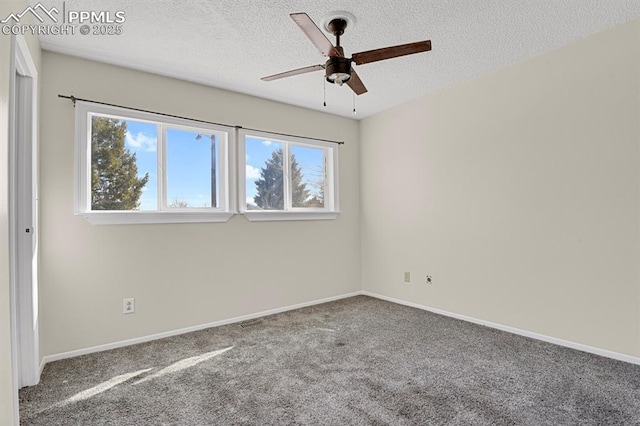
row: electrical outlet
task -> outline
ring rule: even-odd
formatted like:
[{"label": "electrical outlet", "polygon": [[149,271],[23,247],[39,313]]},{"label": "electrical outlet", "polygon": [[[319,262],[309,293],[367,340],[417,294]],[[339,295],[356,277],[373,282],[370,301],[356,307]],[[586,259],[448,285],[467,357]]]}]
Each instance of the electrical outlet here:
[{"label": "electrical outlet", "polygon": [[404,272],[404,282],[408,282],[407,283],[411,282],[410,272]]},{"label": "electrical outlet", "polygon": [[126,314],[130,314],[135,312],[135,299],[133,298],[126,298],[128,299],[123,299],[123,313]]},{"label": "electrical outlet", "polygon": [[432,284],[433,281],[431,276],[429,275],[427,275],[426,278],[426,283],[428,284]]}]

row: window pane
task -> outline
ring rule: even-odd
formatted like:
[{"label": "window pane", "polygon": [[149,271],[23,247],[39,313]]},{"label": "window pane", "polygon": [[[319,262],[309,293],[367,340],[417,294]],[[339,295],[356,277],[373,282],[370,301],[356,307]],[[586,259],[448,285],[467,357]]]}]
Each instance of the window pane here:
[{"label": "window pane", "polygon": [[324,208],[324,202],[325,184],[324,161],[324,149],[290,145],[291,161],[290,165],[291,175],[292,201],[292,207],[303,208]]},{"label": "window pane", "polygon": [[155,210],[157,206],[157,128],[154,124],[93,115],[91,122],[91,210]]},{"label": "window pane", "polygon": [[246,198],[247,210],[284,210],[283,176],[284,146],[282,142],[276,142],[264,139],[247,136],[245,140],[246,146]]},{"label": "window pane", "polygon": [[218,192],[217,135],[174,129],[166,129],[166,202],[168,208],[209,208],[218,206]]}]

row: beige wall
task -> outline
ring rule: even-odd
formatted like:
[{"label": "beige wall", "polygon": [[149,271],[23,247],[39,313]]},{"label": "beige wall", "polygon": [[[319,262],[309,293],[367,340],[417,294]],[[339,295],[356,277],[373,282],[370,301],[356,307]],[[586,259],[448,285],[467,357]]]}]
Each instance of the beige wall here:
[{"label": "beige wall", "polygon": [[[359,245],[359,172],[358,123],[352,120],[163,77],[45,52],[43,58],[41,131],[41,287],[40,324],[42,356],[183,328],[361,290]],[[240,215],[223,224],[192,224],[93,226],[81,217],[73,216],[74,159],[74,111],[72,102],[58,98],[57,94],[72,94],[79,97],[211,121],[279,132],[346,141],[340,148],[340,168],[341,214],[336,221],[273,222],[265,223],[249,222]],[[122,298],[136,297],[136,314],[122,315]]]},{"label": "beige wall", "polygon": [[[11,37],[4,35],[0,35],[0,77],[0,425],[13,425],[14,423],[12,396],[15,380],[12,373],[11,356],[12,351],[10,321],[10,302],[8,216],[9,211],[8,196],[8,145],[9,123],[9,107],[11,48]],[[0,20],[12,12],[19,12],[24,9],[27,1],[1,1],[0,6]],[[26,34],[26,39],[36,66],[39,70],[40,58],[40,48],[37,39]]]},{"label": "beige wall", "polygon": [[[640,356],[640,292],[639,255],[640,192],[639,141],[640,22],[633,22],[461,85],[411,102],[361,121],[361,153],[363,284],[365,290],[395,298],[628,355]],[[413,272],[413,283],[403,284],[403,270]],[[433,275],[434,285],[424,284],[426,274]]]}]

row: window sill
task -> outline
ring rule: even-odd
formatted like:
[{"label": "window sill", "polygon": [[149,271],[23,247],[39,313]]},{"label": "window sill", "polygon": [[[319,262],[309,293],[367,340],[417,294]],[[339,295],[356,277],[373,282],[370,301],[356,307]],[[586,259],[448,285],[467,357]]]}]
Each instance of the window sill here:
[{"label": "window sill", "polygon": [[294,212],[272,211],[246,211],[241,213],[250,221],[291,221],[314,220],[333,220],[337,218],[340,212]]},{"label": "window sill", "polygon": [[237,213],[231,212],[131,212],[118,212],[107,211],[103,212],[88,212],[78,213],[76,214],[82,216],[93,225],[113,225],[136,224],[155,224],[178,223],[216,223],[226,222]]}]

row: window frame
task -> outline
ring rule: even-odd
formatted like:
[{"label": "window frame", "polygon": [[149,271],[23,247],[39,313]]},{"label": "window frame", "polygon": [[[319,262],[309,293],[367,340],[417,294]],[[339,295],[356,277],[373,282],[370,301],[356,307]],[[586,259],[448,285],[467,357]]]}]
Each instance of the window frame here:
[{"label": "window frame", "polygon": [[[334,143],[305,138],[258,131],[240,128],[238,132],[237,139],[238,147],[237,151],[238,165],[238,211],[250,221],[280,221],[303,220],[329,220],[336,219],[340,213],[339,206],[338,164],[338,145]],[[285,196],[285,200],[291,197],[289,170],[290,144],[298,146],[323,149],[325,161],[325,188],[324,207],[320,208],[303,207],[303,208],[288,207],[286,201],[284,210],[248,210],[246,199],[246,137],[253,137],[283,143],[285,151],[283,169],[283,175],[285,179],[283,186],[287,192]]]},{"label": "window frame", "polygon": [[[232,169],[235,162],[236,132],[234,127],[210,124],[198,121],[83,101],[76,101],[75,110],[76,167],[75,186],[75,214],[82,216],[94,225],[161,223],[227,222],[237,212],[235,195],[237,194],[235,174]],[[95,114],[120,119],[147,122],[157,125],[158,132],[157,139],[158,205],[156,210],[104,210],[91,210],[91,119]],[[219,207],[203,208],[165,208],[166,201],[160,192],[166,193],[166,140],[165,136],[167,128],[180,130],[193,131],[218,135],[217,142],[217,180]]]}]

